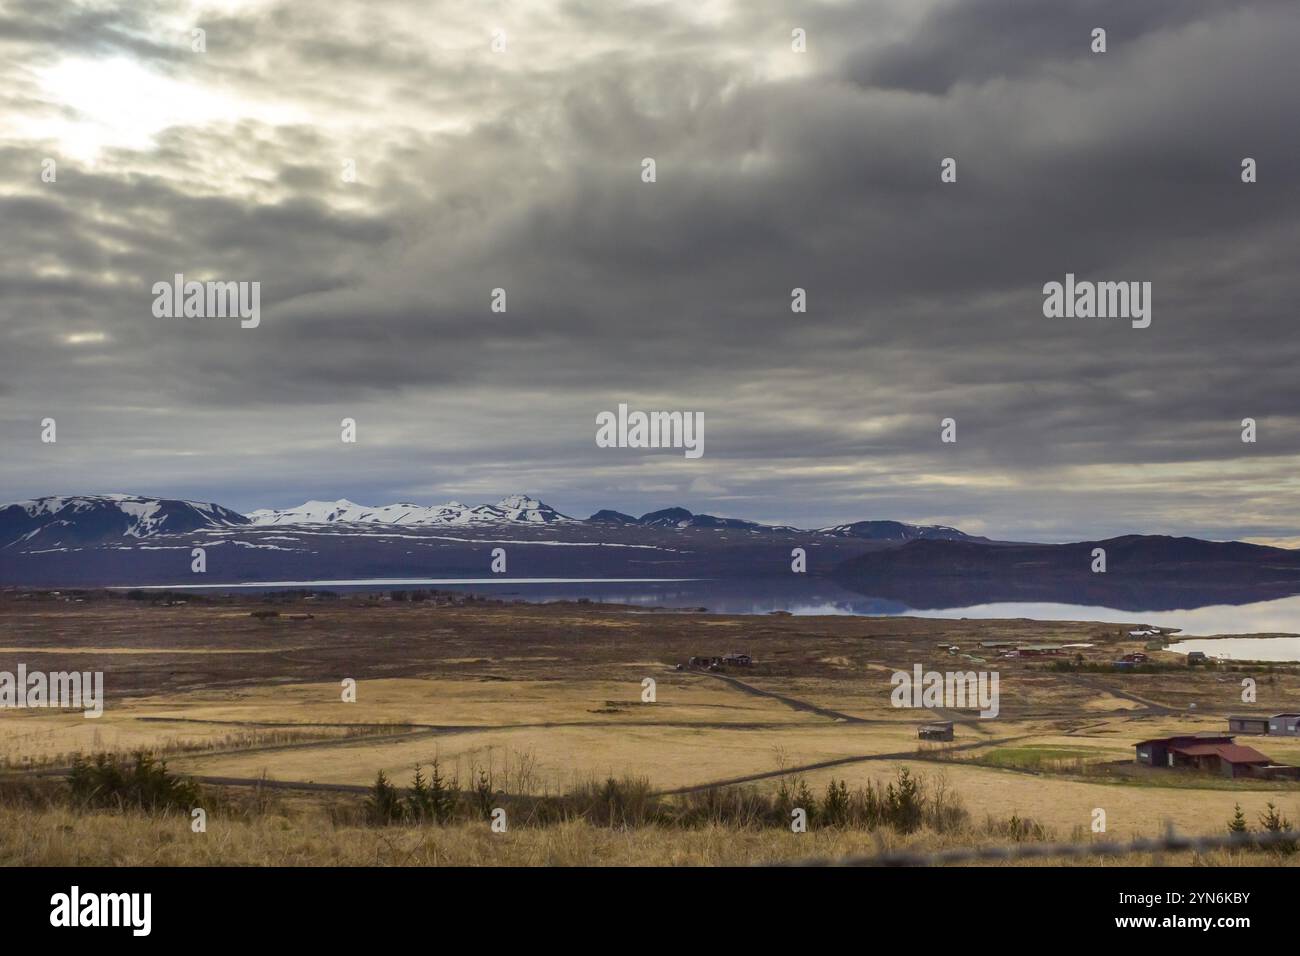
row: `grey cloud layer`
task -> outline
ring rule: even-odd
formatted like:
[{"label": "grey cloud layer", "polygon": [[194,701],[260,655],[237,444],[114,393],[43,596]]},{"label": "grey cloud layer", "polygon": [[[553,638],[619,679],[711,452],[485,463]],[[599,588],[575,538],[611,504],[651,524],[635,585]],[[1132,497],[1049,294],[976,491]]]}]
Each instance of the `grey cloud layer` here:
[{"label": "grey cloud layer", "polygon": [[[1020,3],[735,4],[717,18],[690,5],[432,6],[425,4],[262,4],[206,21],[208,53],[189,53],[184,4],[123,4],[120,11],[12,3],[0,21],[8,115],[50,114],[39,72],[69,57],[129,57],[173,81],[249,106],[236,117],[170,124],[143,149],[110,144],[93,163],[62,158],[57,185],[39,182],[40,159],[60,156],[60,142],[0,137],[0,305],[5,495],[112,490],[189,495],[246,508],[319,497],[440,499],[531,490],[572,511],[682,503],[725,513],[809,524],[864,517],[941,520],[1001,537],[1067,538],[1135,530],[1300,539],[1292,478],[1300,456],[1294,321],[1300,201],[1297,70],[1300,7],[1281,3]],[[706,413],[706,457],[696,462],[594,448],[594,413],[622,402]],[[153,319],[149,286],[178,272],[263,282],[263,325]],[[1085,278],[1151,280],[1156,291],[1153,325],[1042,318],[1040,288],[1070,270]],[[44,415],[59,418],[59,445],[34,444]],[[358,418],[362,445],[340,446],[341,416]],[[1108,27],[1110,53],[1088,54],[1088,31]],[[958,419],[958,445],[938,444],[939,418]],[[938,183],[941,157],[958,158],[959,183]],[[809,54],[789,53],[790,27],[808,29]],[[1239,183],[1241,157],[1260,161],[1260,183]],[[808,289],[809,314],[789,313],[791,287]],[[1258,418],[1261,442],[1243,446],[1238,422]],[[489,291],[507,288],[509,313],[488,312]],[[640,183],[641,157],[656,157],[659,182]],[[506,28],[509,52],[491,55],[488,34]],[[359,182],[340,181],[342,159],[356,159]],[[104,342],[67,343],[76,332],[104,332]]]}]

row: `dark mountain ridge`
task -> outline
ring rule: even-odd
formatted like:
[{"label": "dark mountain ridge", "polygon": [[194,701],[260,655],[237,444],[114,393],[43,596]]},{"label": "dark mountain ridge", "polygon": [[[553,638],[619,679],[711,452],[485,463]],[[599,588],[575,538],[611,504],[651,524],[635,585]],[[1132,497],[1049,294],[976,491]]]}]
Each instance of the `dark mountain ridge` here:
[{"label": "dark mountain ridge", "polygon": [[[1009,602],[1045,602],[1156,610],[1169,610],[1217,603],[1238,604],[1274,599],[1300,593],[1300,551],[1233,541],[1217,542],[1187,537],[1130,534],[1107,539],[1060,544],[997,543],[970,541],[915,540],[892,549],[855,556],[838,565],[830,575],[835,582],[858,593],[901,601],[921,610]],[[1105,571],[1093,571],[1097,548],[1104,552]]]}]

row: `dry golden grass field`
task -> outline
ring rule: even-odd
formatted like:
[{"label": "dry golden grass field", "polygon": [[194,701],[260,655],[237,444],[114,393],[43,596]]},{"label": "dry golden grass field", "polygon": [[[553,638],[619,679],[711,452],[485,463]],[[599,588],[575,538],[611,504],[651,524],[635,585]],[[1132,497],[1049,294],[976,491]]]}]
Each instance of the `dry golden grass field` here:
[{"label": "dry golden grass field", "polygon": [[[1300,784],[1225,779],[1133,765],[1134,742],[1175,732],[1226,731],[1228,713],[1274,713],[1300,702],[1300,668],[1290,665],[1185,667],[1179,655],[1152,650],[1153,661],[1178,665],[1157,673],[1059,672],[1045,659],[1001,659],[978,642],[1000,640],[1089,644],[1068,653],[1100,664],[1144,645],[1119,624],[841,617],[729,617],[595,605],[289,598],[207,598],[176,605],[104,594],[68,595],[0,593],[0,669],[103,671],[107,703],[98,720],[67,711],[0,709],[0,760],[10,795],[30,785],[39,796],[0,800],[0,864],[410,863],[729,864],[833,857],[905,847],[929,850],[1026,838],[1080,841],[1158,835],[1170,824],[1183,834],[1221,834],[1238,803],[1252,825],[1269,802],[1300,821]],[[670,802],[735,787],[770,800],[800,782],[818,799],[832,781],[883,788],[905,768],[928,789],[941,788],[965,810],[961,826],[904,833],[825,825],[802,832],[740,824],[607,826],[579,818],[493,833],[485,822],[374,827],[363,818],[367,791],[381,771],[400,788],[434,761],[464,789],[484,775],[501,798],[553,798],[612,778],[642,781],[648,793]],[[212,807],[207,833],[192,833],[184,815],[79,809],[52,798],[75,755],[131,754],[142,749],[166,758],[169,770],[197,779]],[[1000,677],[1000,714],[983,720],[972,711],[927,712],[892,706],[890,675],[917,664],[928,670],[996,670]],[[1300,764],[1300,738],[1239,737],[1281,763]],[[690,656],[752,654],[754,665],[715,672],[683,666]],[[917,726],[931,718],[957,722],[952,744],[918,742]],[[1221,852],[1199,859],[1211,863],[1279,862],[1276,855]],[[1241,703],[1242,678],[1257,681],[1258,702]],[[1105,834],[1090,830],[1097,809],[1105,811]],[[642,701],[645,679],[654,680],[654,702]],[[355,701],[344,700],[344,681],[355,681]]]}]

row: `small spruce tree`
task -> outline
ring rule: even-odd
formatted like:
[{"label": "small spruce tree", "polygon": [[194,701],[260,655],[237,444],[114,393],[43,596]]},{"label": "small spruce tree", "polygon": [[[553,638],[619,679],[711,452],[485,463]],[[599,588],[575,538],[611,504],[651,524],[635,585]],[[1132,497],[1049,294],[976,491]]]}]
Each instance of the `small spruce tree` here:
[{"label": "small spruce tree", "polygon": [[389,782],[384,772],[380,770],[372,787],[371,794],[366,803],[367,812],[372,823],[379,825],[387,825],[400,819],[402,815],[402,804],[396,788]]},{"label": "small spruce tree", "polygon": [[457,799],[456,789],[454,783],[449,783],[441,773],[438,758],[432,761],[429,785],[430,814],[433,820],[440,825],[450,822],[454,815]]},{"label": "small spruce tree", "polygon": [[[1272,834],[1278,834],[1289,833],[1293,828],[1292,823],[1281,813],[1271,801],[1266,805],[1266,811],[1260,815],[1260,823],[1264,830]],[[1284,839],[1280,842],[1272,844],[1273,849],[1285,856],[1295,852],[1297,848],[1297,839]]]}]

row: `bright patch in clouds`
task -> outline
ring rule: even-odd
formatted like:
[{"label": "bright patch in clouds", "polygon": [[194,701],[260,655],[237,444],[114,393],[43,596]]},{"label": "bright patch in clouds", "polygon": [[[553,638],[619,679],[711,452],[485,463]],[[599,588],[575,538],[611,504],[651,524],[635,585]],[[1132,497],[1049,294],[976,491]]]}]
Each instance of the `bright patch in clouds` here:
[{"label": "bright patch in clouds", "polygon": [[40,138],[54,138],[66,154],[92,161],[103,148],[148,149],[160,130],[176,124],[200,124],[236,114],[213,93],[159,75],[128,59],[121,57],[109,60],[68,58],[52,67],[35,71],[42,91],[49,101],[76,112],[37,122],[29,133]]},{"label": "bright patch in clouds", "polygon": [[250,109],[250,104],[205,87],[183,82],[151,70],[126,57],[102,59],[69,56],[51,67],[34,70],[42,96],[60,112],[19,120],[20,133],[31,138],[53,140],[65,155],[92,163],[105,148],[151,149],[157,134],[171,126],[203,126],[214,123],[231,122],[253,115],[276,122],[292,118],[275,108]]},{"label": "bright patch in clouds", "polygon": [[77,332],[67,333],[62,336],[62,341],[68,345],[78,345],[97,344],[105,342],[107,338],[106,334],[101,331],[92,331],[88,332]]}]

